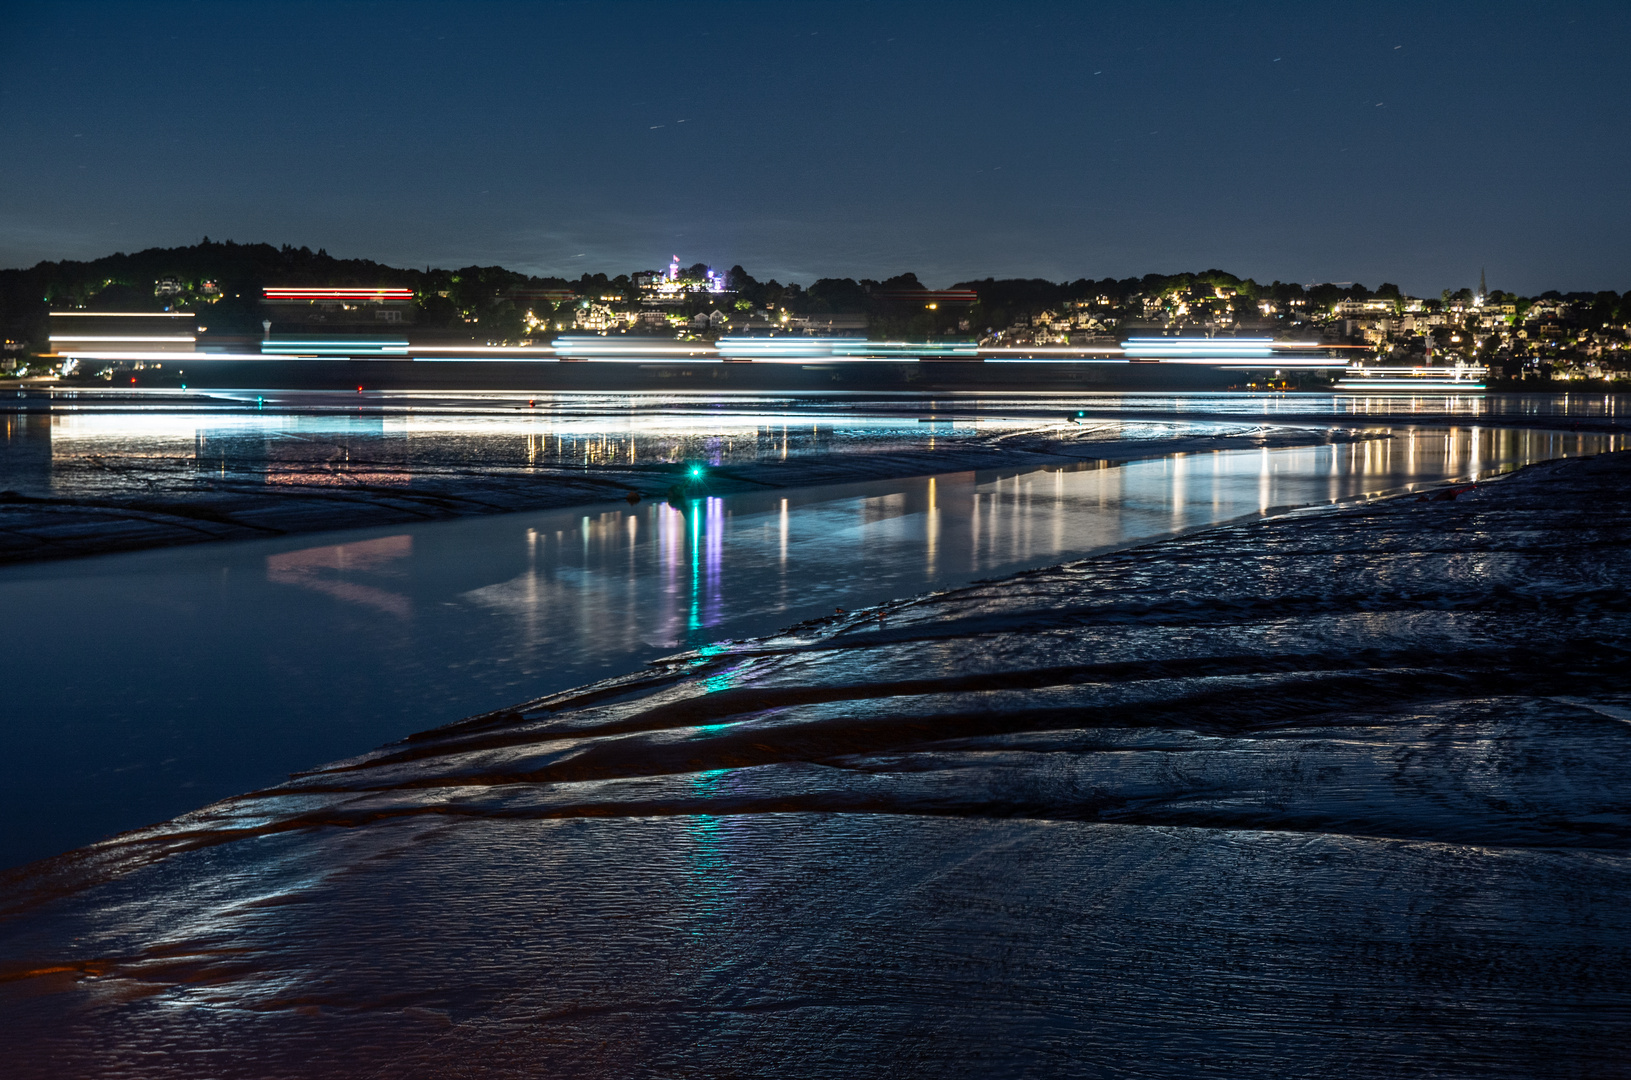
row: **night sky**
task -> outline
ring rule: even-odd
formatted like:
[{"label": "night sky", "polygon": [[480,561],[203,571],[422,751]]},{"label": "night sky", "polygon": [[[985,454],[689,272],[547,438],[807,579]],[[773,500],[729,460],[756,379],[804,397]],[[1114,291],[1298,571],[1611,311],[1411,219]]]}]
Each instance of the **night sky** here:
[{"label": "night sky", "polygon": [[6,4],[0,34],[0,267],[221,239],[295,244],[402,265],[494,263],[542,274],[616,273],[666,264],[670,255],[787,280],[916,272],[931,286],[977,276],[1103,277],[1218,267],[1261,280],[1395,282],[1418,295],[1478,284],[1524,292],[1631,287],[1631,4],[1226,5],[736,3],[338,4]]}]

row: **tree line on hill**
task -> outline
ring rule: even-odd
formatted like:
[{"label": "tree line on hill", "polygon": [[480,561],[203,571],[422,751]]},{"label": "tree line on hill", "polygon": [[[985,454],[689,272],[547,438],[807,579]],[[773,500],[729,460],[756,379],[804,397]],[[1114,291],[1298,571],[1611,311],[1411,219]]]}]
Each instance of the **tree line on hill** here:
[{"label": "tree line on hill", "polygon": [[[116,254],[91,261],[42,262],[30,268],[0,270],[0,335],[44,350],[50,309],[148,310],[209,302],[211,327],[218,332],[257,333],[262,315],[259,303],[263,287],[282,285],[381,286],[413,288],[421,327],[469,331],[473,337],[507,340],[522,338],[527,311],[546,321],[555,305],[606,300],[637,304],[642,296],[628,275],[585,274],[576,280],[533,276],[496,266],[437,269],[398,268],[365,259],[338,259],[321,249],[204,240],[195,245]],[[720,307],[785,310],[793,314],[867,314],[874,335],[917,338],[986,332],[1076,303],[1125,315],[1141,313],[1145,298],[1182,296],[1199,306],[1231,309],[1238,317],[1256,316],[1259,300],[1298,301],[1312,312],[1344,299],[1399,298],[1399,288],[1386,282],[1373,291],[1358,283],[1307,286],[1276,281],[1266,285],[1219,270],[1056,282],[1040,279],[978,279],[951,286],[978,294],[973,305],[929,305],[912,300],[924,287],[913,273],[885,279],[820,278],[808,286],[757,280],[739,265],[728,274],[732,296],[696,294],[680,306],[688,312]],[[1631,293],[1543,294],[1571,302],[1597,324],[1631,321]],[[155,282],[171,280],[180,291],[168,296],[155,296]],[[699,278],[706,268],[699,264],[686,273]],[[1471,298],[1469,289],[1442,299]]]}]

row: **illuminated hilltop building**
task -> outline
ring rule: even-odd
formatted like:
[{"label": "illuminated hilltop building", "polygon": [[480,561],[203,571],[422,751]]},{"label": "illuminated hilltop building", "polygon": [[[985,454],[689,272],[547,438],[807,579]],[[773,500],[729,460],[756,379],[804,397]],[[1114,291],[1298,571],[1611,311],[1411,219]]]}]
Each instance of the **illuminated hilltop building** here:
[{"label": "illuminated hilltop building", "polygon": [[631,276],[632,283],[642,291],[645,300],[661,303],[678,303],[693,295],[706,294],[721,294],[728,291],[726,274],[700,265],[685,270],[676,254],[665,271],[640,271]]}]

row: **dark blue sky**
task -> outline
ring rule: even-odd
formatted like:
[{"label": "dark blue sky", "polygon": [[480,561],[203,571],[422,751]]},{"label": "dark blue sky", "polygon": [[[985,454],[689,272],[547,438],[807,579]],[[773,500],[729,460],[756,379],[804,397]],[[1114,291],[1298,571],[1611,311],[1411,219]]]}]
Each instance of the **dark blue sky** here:
[{"label": "dark blue sky", "polygon": [[670,254],[806,283],[823,275],[884,276],[912,269],[932,285],[984,274],[1073,278],[1219,267],[1263,280],[1395,282],[1419,294],[1474,284],[1484,266],[1492,288],[1631,290],[1631,4],[1318,4],[348,3],[330,3],[9,4],[0,24],[0,266],[213,239],[289,243],[400,264],[496,263],[540,273],[618,272],[663,264]]}]

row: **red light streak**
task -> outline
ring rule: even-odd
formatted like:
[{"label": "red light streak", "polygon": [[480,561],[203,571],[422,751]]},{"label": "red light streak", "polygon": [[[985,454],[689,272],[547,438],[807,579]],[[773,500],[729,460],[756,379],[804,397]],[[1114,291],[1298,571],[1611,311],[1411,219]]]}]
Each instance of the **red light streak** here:
[{"label": "red light streak", "polygon": [[263,290],[265,300],[372,300],[376,301],[413,299],[413,290],[404,288],[392,288],[268,287]]}]

